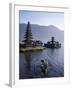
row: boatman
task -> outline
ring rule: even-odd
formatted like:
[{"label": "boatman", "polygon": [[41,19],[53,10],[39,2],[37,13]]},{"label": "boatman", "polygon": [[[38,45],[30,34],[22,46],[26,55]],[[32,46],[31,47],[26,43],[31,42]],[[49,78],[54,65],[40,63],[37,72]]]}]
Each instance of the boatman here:
[{"label": "boatman", "polygon": [[48,74],[48,62],[42,59],[41,62],[41,72],[43,77],[46,77]]}]

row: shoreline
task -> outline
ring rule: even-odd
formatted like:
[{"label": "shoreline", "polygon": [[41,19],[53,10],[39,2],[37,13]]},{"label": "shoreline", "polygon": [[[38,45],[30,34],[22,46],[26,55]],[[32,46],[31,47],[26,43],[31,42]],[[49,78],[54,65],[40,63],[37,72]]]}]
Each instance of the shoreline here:
[{"label": "shoreline", "polygon": [[20,48],[20,52],[24,52],[33,51],[38,51],[46,49],[47,48],[42,46],[38,46],[36,47],[32,47]]}]

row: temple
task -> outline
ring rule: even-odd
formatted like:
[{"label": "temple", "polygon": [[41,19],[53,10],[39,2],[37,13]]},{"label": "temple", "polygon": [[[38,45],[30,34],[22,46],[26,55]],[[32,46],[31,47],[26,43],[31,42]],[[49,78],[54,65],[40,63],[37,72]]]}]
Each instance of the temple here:
[{"label": "temple", "polygon": [[44,45],[45,47],[50,48],[60,48],[61,46],[61,42],[60,44],[57,40],[56,42],[54,37],[52,37],[50,42],[49,40],[46,45],[45,43]]}]

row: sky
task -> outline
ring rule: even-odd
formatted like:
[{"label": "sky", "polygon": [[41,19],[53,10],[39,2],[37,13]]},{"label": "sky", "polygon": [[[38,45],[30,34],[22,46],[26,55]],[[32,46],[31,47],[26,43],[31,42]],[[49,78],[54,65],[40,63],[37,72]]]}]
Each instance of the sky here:
[{"label": "sky", "polygon": [[62,12],[52,12],[38,11],[28,11],[20,10],[19,13],[19,23],[26,23],[26,25],[29,20],[30,24],[36,24],[45,26],[52,25],[56,26],[57,27],[62,30],[64,30],[64,13]]}]

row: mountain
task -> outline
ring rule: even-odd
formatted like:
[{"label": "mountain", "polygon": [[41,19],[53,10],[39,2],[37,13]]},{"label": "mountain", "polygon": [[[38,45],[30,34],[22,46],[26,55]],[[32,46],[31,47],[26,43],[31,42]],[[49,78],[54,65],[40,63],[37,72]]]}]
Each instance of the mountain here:
[{"label": "mountain", "polygon": [[[64,32],[65,31],[61,30],[55,26],[51,25],[47,26],[43,26],[34,24],[31,24],[31,29],[34,41],[35,40],[40,40],[44,43],[47,43],[45,42],[50,41],[52,36],[54,36],[56,41],[58,41],[62,43],[64,42]],[[21,42],[24,38],[24,37],[26,30],[26,25],[24,22],[23,24],[19,24],[19,38]]]}]

